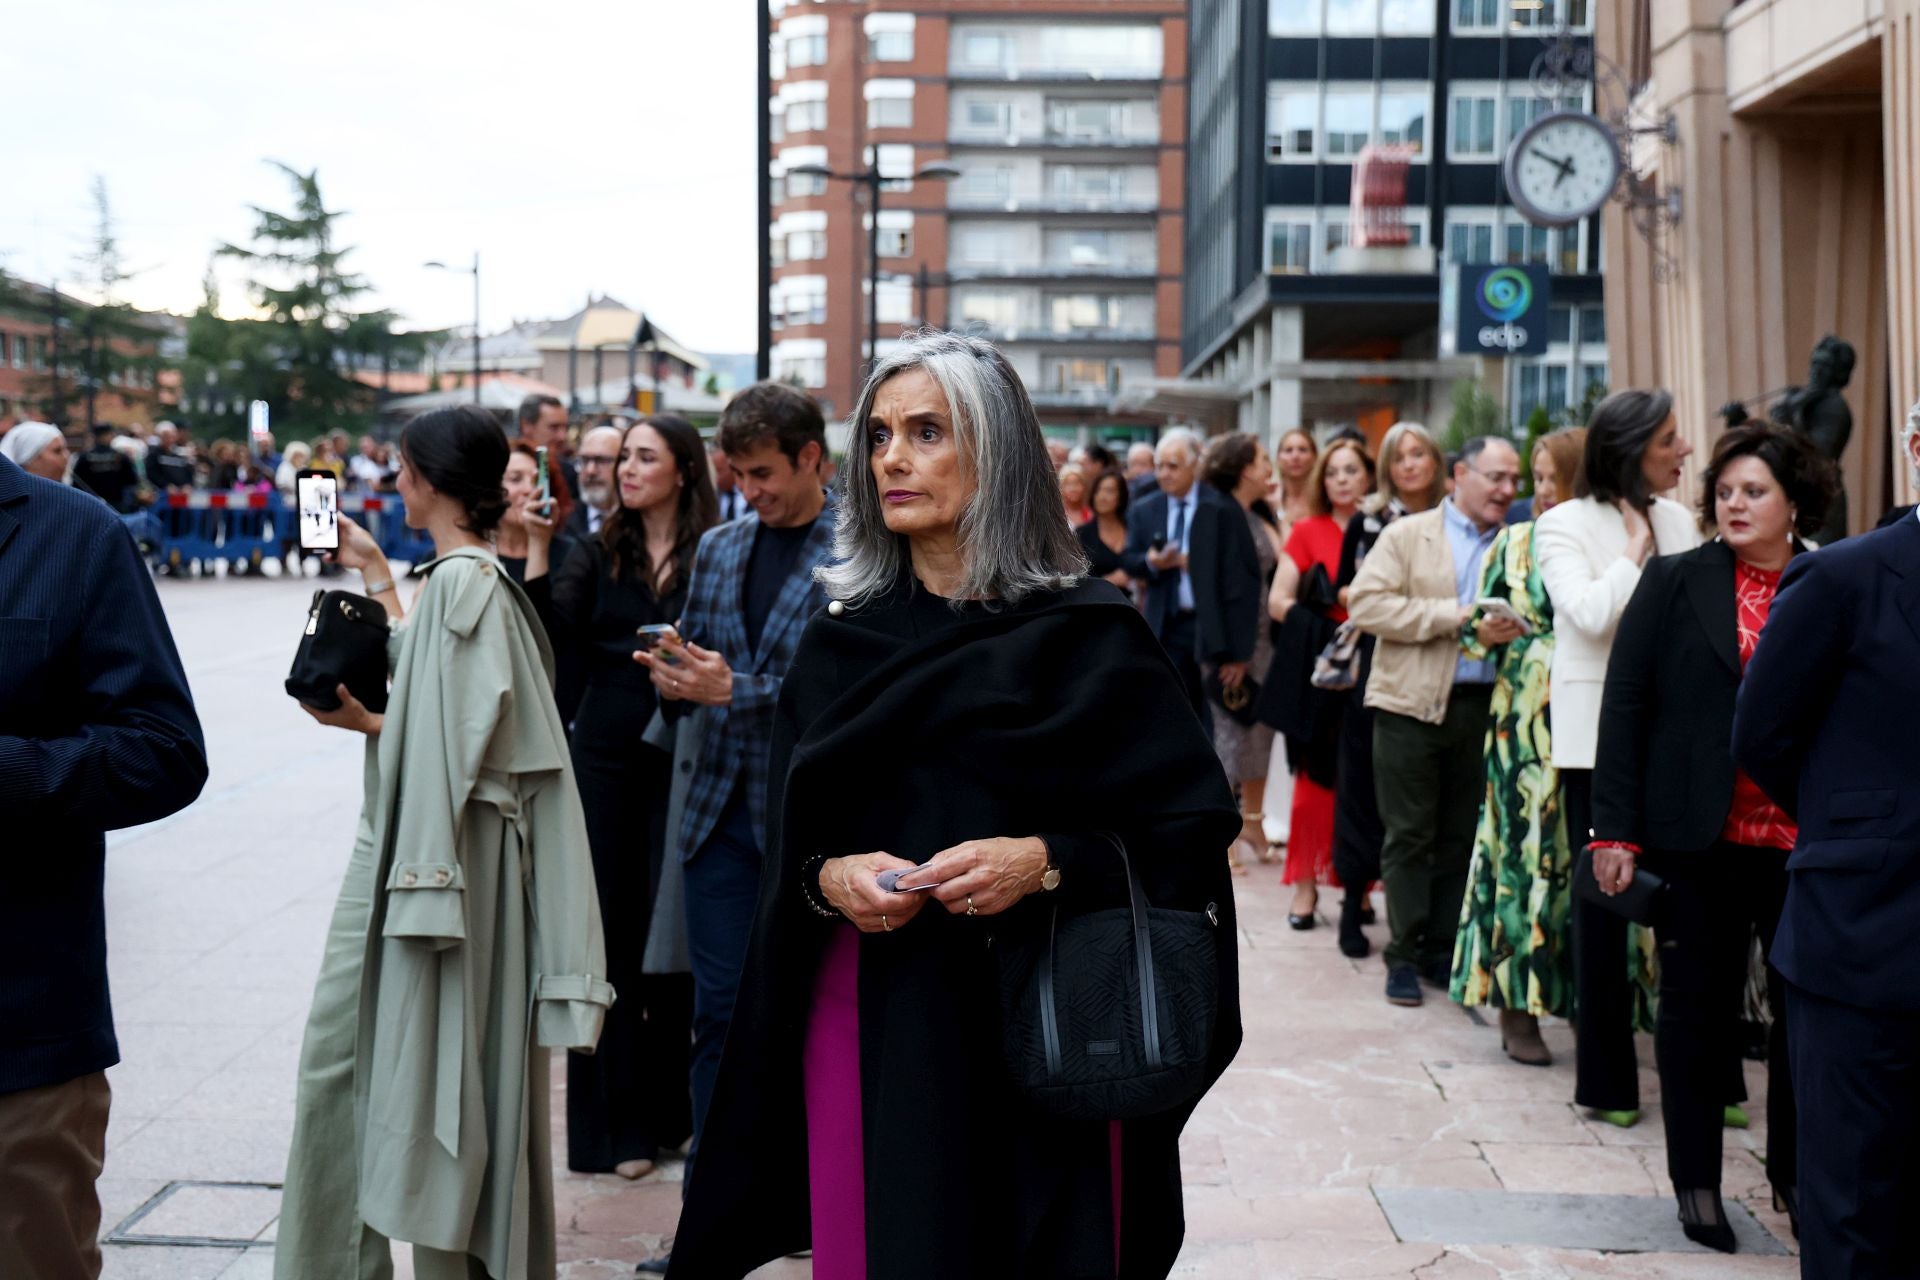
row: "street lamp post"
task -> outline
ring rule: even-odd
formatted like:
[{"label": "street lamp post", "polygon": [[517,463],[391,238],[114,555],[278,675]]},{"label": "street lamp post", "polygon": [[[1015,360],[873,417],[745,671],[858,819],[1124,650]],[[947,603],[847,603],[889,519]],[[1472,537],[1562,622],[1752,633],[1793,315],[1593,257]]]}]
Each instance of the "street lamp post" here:
[{"label": "street lamp post", "polygon": [[475,250],[471,268],[457,267],[437,260],[424,263],[427,268],[451,271],[471,275],[473,280],[473,304],[472,369],[471,379],[474,404],[481,404],[480,378],[481,366],[480,254]]},{"label": "street lamp post", "polygon": [[877,359],[878,337],[878,288],[880,281],[879,219],[881,192],[888,182],[917,180],[947,181],[960,177],[960,171],[949,164],[928,164],[907,177],[882,175],[877,160],[866,169],[852,172],[839,172],[822,165],[801,165],[788,170],[787,176],[805,175],[858,184],[866,187],[868,194],[868,245],[869,253],[867,370]]}]

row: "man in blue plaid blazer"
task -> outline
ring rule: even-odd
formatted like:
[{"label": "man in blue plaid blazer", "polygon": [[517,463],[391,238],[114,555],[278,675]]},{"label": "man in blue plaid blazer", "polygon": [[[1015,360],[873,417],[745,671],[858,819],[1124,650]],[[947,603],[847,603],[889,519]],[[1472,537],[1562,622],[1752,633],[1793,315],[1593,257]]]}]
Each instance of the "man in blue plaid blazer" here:
[{"label": "man in blue plaid blazer", "polygon": [[675,639],[637,657],[650,668],[668,718],[701,717],[704,742],[698,759],[680,765],[691,772],[677,845],[684,863],[689,958],[695,986],[692,1074],[696,1151],[737,990],[755,910],[765,837],[769,755],[775,705],[806,622],[827,600],[812,575],[831,556],[836,507],[824,487],[825,434],[821,411],[809,396],[786,384],[764,382],[745,389],[730,401],[720,420],[717,442],[757,519],[739,519],[708,531],[697,548],[689,596]]}]

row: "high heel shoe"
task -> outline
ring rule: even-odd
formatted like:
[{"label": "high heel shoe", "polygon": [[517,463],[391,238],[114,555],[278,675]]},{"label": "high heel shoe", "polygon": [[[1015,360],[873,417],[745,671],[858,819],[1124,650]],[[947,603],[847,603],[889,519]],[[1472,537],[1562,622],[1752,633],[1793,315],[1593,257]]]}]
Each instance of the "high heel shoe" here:
[{"label": "high heel shoe", "polygon": [[1799,1239],[1797,1203],[1797,1189],[1793,1187],[1774,1187],[1772,1191],[1773,1210],[1787,1214],[1791,1231],[1795,1239]]},{"label": "high heel shoe", "polygon": [[1635,1127],[1640,1117],[1640,1113],[1637,1109],[1629,1110],[1615,1110],[1593,1109],[1590,1113],[1592,1117],[1625,1129]]},{"label": "high heel shoe", "polygon": [[[1297,931],[1305,931],[1314,928],[1316,923],[1315,911],[1317,907],[1317,888],[1309,884],[1304,886],[1311,894],[1308,900],[1306,912],[1290,911],[1287,917],[1288,926]],[[1294,905],[1298,906],[1300,899],[1300,891],[1296,888]]]},{"label": "high heel shoe", "polygon": [[1715,1188],[1675,1189],[1678,1214],[1684,1234],[1691,1240],[1723,1253],[1733,1253],[1738,1250],[1733,1230],[1727,1219],[1719,1190]]}]

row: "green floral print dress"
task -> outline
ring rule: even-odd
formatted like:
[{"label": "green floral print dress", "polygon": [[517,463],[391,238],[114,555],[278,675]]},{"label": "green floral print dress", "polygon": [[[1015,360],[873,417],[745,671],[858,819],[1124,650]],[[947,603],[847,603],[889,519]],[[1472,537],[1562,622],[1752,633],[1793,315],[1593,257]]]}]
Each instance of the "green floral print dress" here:
[{"label": "green floral print dress", "polygon": [[[1502,598],[1533,627],[1530,633],[1492,651],[1478,643],[1471,624],[1464,633],[1463,648],[1470,656],[1498,663],[1485,750],[1486,783],[1453,961],[1450,994],[1458,1003],[1522,1010],[1534,1015],[1573,1016],[1574,996],[1571,920],[1573,853],[1563,814],[1558,774],[1552,764],[1548,723],[1549,679],[1553,656],[1552,606],[1534,560],[1531,522],[1504,528],[1487,551],[1479,598]],[[1637,1027],[1651,1030],[1654,989],[1652,936],[1635,926],[1629,948]]]}]

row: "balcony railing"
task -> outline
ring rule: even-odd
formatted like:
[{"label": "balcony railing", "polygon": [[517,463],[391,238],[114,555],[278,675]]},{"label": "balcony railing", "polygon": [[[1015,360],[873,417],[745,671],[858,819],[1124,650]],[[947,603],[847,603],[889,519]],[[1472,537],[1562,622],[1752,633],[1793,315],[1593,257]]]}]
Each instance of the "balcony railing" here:
[{"label": "balcony railing", "polygon": [[995,210],[1009,212],[1154,212],[1160,204],[1157,195],[1069,195],[1035,192],[1017,192],[1001,195],[974,193],[954,188],[949,197],[949,208],[961,210]]},{"label": "balcony railing", "polygon": [[1046,147],[1067,149],[1082,148],[1144,148],[1156,146],[1159,141],[1158,133],[1112,131],[1099,134],[1045,130],[1008,133],[996,130],[958,126],[950,131],[950,142],[970,146],[993,146],[1011,148]]},{"label": "balcony railing", "polygon": [[950,79],[965,80],[1079,82],[1097,83],[1110,82],[1148,82],[1160,80],[1162,72],[1158,69],[1138,68],[1089,68],[1083,65],[1048,66],[1043,64],[1027,66],[1005,65],[960,64],[950,67]]},{"label": "balcony railing", "polygon": [[1074,264],[1054,262],[1036,263],[1004,263],[950,267],[948,274],[953,280],[1083,278],[1151,278],[1158,272],[1154,262],[1129,261],[1103,264]]},{"label": "balcony railing", "polygon": [[962,321],[962,327],[992,341],[1015,342],[1078,342],[1151,341],[1156,337],[1152,326],[1069,327],[1059,328],[1043,325],[996,325],[991,323]]}]

